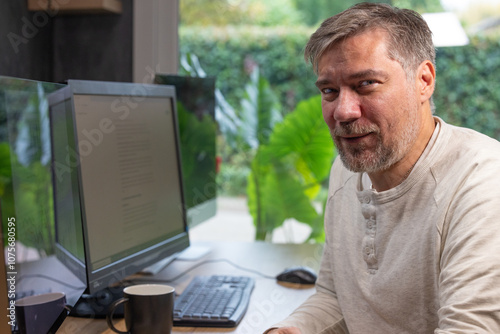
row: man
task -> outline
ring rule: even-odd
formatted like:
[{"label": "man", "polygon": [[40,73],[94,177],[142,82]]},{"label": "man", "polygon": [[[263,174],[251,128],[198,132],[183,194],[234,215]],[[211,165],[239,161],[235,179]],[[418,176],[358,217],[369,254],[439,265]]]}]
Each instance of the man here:
[{"label": "man", "polygon": [[305,49],[305,58],[311,62],[318,77],[316,84],[321,93],[323,114],[340,156],[332,167],[325,221],[326,242],[315,293],[289,317],[268,332],[273,334],[344,333],[356,334],[427,333],[500,333],[500,143],[472,130],[455,127],[434,116],[432,99],[435,83],[435,54],[430,30],[418,13],[381,4],[366,3],[357,5],[325,21],[312,36]]}]

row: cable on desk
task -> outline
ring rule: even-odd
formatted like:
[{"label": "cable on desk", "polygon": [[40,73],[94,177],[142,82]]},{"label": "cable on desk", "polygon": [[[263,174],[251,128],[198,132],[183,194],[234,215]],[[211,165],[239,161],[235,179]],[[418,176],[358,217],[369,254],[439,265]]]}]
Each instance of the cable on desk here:
[{"label": "cable on desk", "polygon": [[[158,282],[169,283],[175,281],[181,277],[185,275],[191,271],[203,265],[216,262],[225,262],[238,269],[256,274],[264,278],[271,279],[275,280],[274,276],[267,275],[256,270],[247,268],[240,266],[229,260],[225,259],[214,259],[212,260],[206,260],[196,264],[191,267],[173,278],[161,280],[150,279],[146,279],[143,281],[152,282]],[[131,279],[130,282],[135,282],[140,281],[140,279]]]}]

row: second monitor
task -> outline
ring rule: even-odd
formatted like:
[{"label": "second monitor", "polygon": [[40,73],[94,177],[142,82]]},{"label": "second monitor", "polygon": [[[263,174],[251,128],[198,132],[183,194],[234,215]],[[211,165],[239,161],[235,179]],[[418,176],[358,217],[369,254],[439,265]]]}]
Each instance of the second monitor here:
[{"label": "second monitor", "polygon": [[216,147],[217,128],[215,118],[215,77],[192,77],[161,74],[156,74],[155,83],[165,85],[171,85],[176,87],[177,106],[182,163],[185,203],[187,214],[188,226],[193,227],[216,215],[216,176],[217,170]]}]

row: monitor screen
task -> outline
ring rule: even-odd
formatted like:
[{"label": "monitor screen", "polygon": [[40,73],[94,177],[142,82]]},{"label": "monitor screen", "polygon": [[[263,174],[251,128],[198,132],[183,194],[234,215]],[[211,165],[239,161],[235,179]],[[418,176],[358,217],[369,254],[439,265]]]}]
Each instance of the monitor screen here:
[{"label": "monitor screen", "polygon": [[215,119],[215,77],[192,77],[161,74],[156,74],[155,83],[165,85],[172,85],[176,87],[177,95],[177,107],[179,126],[185,201],[189,227],[193,227],[216,215],[216,176],[217,170],[216,147],[217,127]]},{"label": "monitor screen", "polygon": [[170,86],[70,80],[66,87],[52,94],[49,99],[52,140],[52,160],[57,256],[87,284],[88,293],[95,293],[152,264],[188,247],[189,241],[184,207],[176,107],[175,88]]},{"label": "monitor screen", "polygon": [[[47,97],[66,85],[20,78],[0,76],[0,189],[0,219],[3,236],[5,260],[3,270],[8,275],[7,290],[0,291],[0,298],[8,302],[11,309],[7,309],[9,318],[5,323],[11,330],[5,330],[0,325],[0,333],[17,333],[26,323],[16,314],[13,306],[22,298],[33,298],[37,295],[65,293],[67,306],[72,307],[81,296],[85,289],[84,284],[54,256],[54,220],[52,206],[52,189],[50,161],[50,138]],[[47,319],[46,325],[54,325],[50,332],[54,332],[65,318],[63,313],[62,318],[54,320]],[[2,279],[7,277],[0,275]]]}]

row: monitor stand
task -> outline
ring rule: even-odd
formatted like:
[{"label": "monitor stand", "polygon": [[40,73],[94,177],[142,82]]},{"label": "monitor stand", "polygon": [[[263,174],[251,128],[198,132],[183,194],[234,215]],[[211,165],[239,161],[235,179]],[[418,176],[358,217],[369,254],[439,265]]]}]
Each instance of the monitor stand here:
[{"label": "monitor stand", "polygon": [[194,261],[199,259],[209,253],[212,249],[212,248],[208,246],[196,245],[192,245],[192,243],[189,247],[180,252],[178,258],[177,256],[177,260],[182,261]]},{"label": "monitor stand", "polygon": [[[128,285],[116,285],[118,286],[108,287],[93,294],[83,294],[71,310],[70,315],[75,317],[98,318],[106,318],[110,306],[117,300],[123,297],[123,289]],[[117,317],[123,317],[124,313],[123,303],[115,309],[114,316]]]},{"label": "monitor stand", "polygon": [[[70,313],[71,316],[80,317],[106,318],[110,306],[117,300],[123,297],[123,289],[129,284],[117,284],[116,286],[108,287],[93,294],[83,294],[72,309]],[[193,261],[202,257],[211,251],[211,248],[207,246],[194,246],[192,245],[180,252],[172,255],[146,268],[139,273],[141,274],[154,275],[161,271],[174,260],[189,261]],[[123,317],[124,313],[123,303],[114,310],[114,317]]]}]

